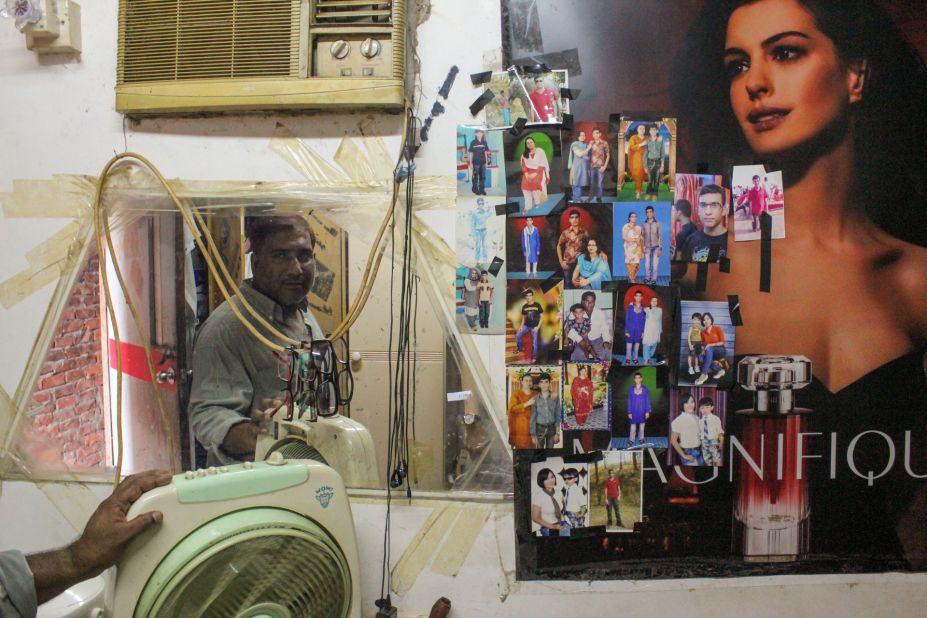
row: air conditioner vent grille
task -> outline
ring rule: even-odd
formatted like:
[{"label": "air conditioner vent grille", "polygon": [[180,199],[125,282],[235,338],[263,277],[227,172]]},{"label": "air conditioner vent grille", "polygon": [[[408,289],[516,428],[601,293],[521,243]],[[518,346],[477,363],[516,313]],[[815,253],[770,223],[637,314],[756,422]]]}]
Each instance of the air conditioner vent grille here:
[{"label": "air conditioner vent grille", "polygon": [[314,23],[321,25],[354,25],[365,24],[388,25],[392,23],[392,2],[371,2],[367,0],[316,0],[314,7]]},{"label": "air conditioner vent grille", "polygon": [[299,61],[300,0],[120,0],[119,57],[118,83],[216,78],[257,77],[298,77]]}]

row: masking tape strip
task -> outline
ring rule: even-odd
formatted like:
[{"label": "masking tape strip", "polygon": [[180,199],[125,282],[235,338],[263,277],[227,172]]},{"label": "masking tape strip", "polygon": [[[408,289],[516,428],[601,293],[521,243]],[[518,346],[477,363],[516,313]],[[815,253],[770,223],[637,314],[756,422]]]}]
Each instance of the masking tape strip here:
[{"label": "masking tape strip", "polygon": [[10,193],[0,193],[0,203],[5,217],[10,219],[17,218],[60,218],[73,219],[79,217],[88,212],[88,197],[72,193],[47,191],[21,192],[15,191]]},{"label": "masking tape strip", "polygon": [[392,592],[403,595],[413,587],[419,575],[434,553],[435,549],[444,538],[451,525],[458,516],[461,508],[457,506],[446,504],[433,510],[419,531],[409,543],[396,565],[392,570],[391,587]]},{"label": "masking tape strip", "polygon": [[345,174],[330,164],[300,140],[285,126],[278,122],[269,146],[271,150],[280,156],[305,177],[311,184],[323,187],[336,185],[349,179]]},{"label": "masking tape strip", "polygon": [[41,268],[64,259],[70,254],[72,247],[80,233],[81,226],[79,221],[73,221],[25,254],[27,260],[32,268]]},{"label": "masking tape strip", "polygon": [[458,518],[451,532],[439,550],[432,564],[431,570],[435,573],[452,577],[456,577],[470,552],[489,515],[489,509],[478,507],[466,507]]},{"label": "masking tape strip", "polygon": [[99,501],[86,485],[79,483],[44,483],[35,483],[72,528],[75,533],[80,533],[83,529],[90,516],[98,506]]},{"label": "masking tape strip", "polygon": [[334,160],[355,183],[362,184],[380,184],[382,179],[378,178],[376,173],[368,158],[354,140],[349,138],[342,139],[334,156]]},{"label": "masking tape strip", "polygon": [[48,266],[27,269],[0,283],[0,303],[4,308],[9,309],[30,296],[42,288],[58,279],[61,273],[61,268],[56,263]]}]

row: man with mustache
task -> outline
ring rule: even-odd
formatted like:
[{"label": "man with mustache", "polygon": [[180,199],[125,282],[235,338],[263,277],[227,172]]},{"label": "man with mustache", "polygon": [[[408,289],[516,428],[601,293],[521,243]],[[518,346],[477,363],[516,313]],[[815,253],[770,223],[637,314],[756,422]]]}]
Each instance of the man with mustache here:
[{"label": "man with mustache", "polygon": [[[281,403],[276,399],[286,386],[278,375],[280,360],[243,325],[226,302],[215,309],[202,327],[195,340],[193,358],[193,378],[189,407],[190,422],[195,436],[208,451],[207,463],[211,465],[235,463],[253,458],[258,436],[268,430],[269,413]],[[250,245],[253,278],[242,282],[239,294],[277,330],[298,341],[310,341],[324,336],[309,308],[306,297],[312,285],[315,269],[314,253],[315,237],[307,222],[297,215],[255,217],[248,222],[246,232]],[[259,332],[274,340],[266,328],[258,325],[237,296],[231,300]]]}]

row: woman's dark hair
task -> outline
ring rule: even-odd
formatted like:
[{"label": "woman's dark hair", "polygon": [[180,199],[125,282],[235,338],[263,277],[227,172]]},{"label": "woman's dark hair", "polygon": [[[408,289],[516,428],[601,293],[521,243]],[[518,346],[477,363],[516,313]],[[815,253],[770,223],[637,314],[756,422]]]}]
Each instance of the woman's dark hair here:
[{"label": "woman's dark hair", "polygon": [[704,324],[705,317],[711,320],[713,326],[715,322],[713,316],[710,312],[706,312],[702,314],[702,318],[701,318]]},{"label": "woman's dark hair", "polygon": [[[873,0],[798,0],[814,17],[818,29],[832,40],[843,63],[866,60],[867,66],[862,100],[850,107],[855,121],[855,187],[860,203],[875,223],[897,238],[927,246],[927,170],[927,70],[922,59],[896,28],[888,14]],[[755,0],[709,0],[694,21],[675,59],[671,81],[671,95],[681,127],[687,127],[691,142],[683,145],[687,160],[708,162],[714,170],[728,170],[732,164],[755,161],[730,108],[728,77],[724,74],[723,57],[728,19],[734,10]]]},{"label": "woman's dark hair", "polygon": [[685,405],[690,399],[694,403],[696,402],[695,397],[690,393],[689,393],[682,397],[681,402],[681,407],[683,410]]},{"label": "woman's dark hair", "polygon": [[522,156],[522,158],[527,158],[529,153],[529,150],[527,146],[527,143],[529,139],[535,144],[535,145],[537,149],[537,143],[535,139],[531,136],[530,135],[525,138],[523,145],[524,145],[524,150]]},{"label": "woman's dark hair", "polygon": [[634,211],[630,211],[628,215],[628,221],[630,221],[632,215],[636,216],[638,214]]},{"label": "woman's dark hair", "polygon": [[543,468],[538,472],[536,480],[537,485],[544,490],[544,483],[550,476],[554,474],[552,470],[548,468]]},{"label": "woman's dark hair", "polygon": [[587,374],[587,378],[589,375],[589,369],[588,365],[584,364],[580,364],[577,368],[577,378],[578,378],[581,371],[585,370]]},{"label": "woman's dark hair", "polygon": [[635,372],[632,377],[632,378],[641,377],[643,380],[643,377],[641,373],[639,372]]},{"label": "woman's dark hair", "polygon": [[587,260],[591,261],[592,257],[589,248],[589,242],[595,242],[597,249],[597,255],[599,256],[603,254],[601,247],[596,239],[592,237],[589,237],[586,242],[583,252]]}]

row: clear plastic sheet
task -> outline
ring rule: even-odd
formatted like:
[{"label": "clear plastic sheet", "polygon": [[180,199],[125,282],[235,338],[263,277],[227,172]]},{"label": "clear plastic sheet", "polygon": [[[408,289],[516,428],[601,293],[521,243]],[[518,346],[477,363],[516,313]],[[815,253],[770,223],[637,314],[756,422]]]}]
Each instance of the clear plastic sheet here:
[{"label": "clear plastic sheet", "polygon": [[[303,182],[272,182],[171,180],[167,183],[185,205],[206,214],[248,206],[287,212],[318,212],[345,230],[353,243],[370,246],[391,202],[394,160],[380,137],[343,138],[333,161],[326,160],[279,124],[269,147],[307,179]],[[67,228],[66,251],[37,249],[35,257],[55,258],[57,286],[16,392],[11,397],[0,391],[0,435],[3,439],[0,468],[3,478],[68,481],[101,480],[112,475],[112,470],[88,470],[64,464],[55,438],[36,431],[28,421],[35,410],[29,399],[54,332],[77,276],[95,247],[92,210],[97,179],[80,176],[59,176],[50,181],[24,181],[15,183],[14,192],[0,196],[5,217],[72,218],[75,223]],[[451,442],[449,432],[457,433],[461,409],[467,418],[457,449],[445,457],[447,488],[464,491],[511,491],[511,453],[505,442],[504,413],[496,408],[490,378],[470,335],[460,333],[454,321],[452,288],[454,255],[447,243],[416,217],[413,234],[415,270],[420,278],[420,302],[430,301],[446,335],[450,352],[445,362],[463,376],[473,394],[469,401],[445,403],[445,435],[419,436],[411,450],[422,466],[441,466],[436,449]],[[134,221],[177,210],[156,176],[136,161],[124,160],[114,165],[106,180],[101,202],[114,235]],[[413,210],[453,210],[456,179],[449,177],[416,177]],[[386,304],[389,300],[371,297],[364,310]],[[396,216],[402,218],[405,185],[401,187]],[[50,496],[62,512],[68,510],[67,499]],[[366,251],[352,251],[351,260],[366,260]],[[113,279],[109,284],[118,299],[119,284]],[[388,267],[388,251],[381,267]],[[457,457],[466,452],[461,466]],[[87,506],[94,502],[88,491]],[[80,514],[67,519],[80,521]]]}]

